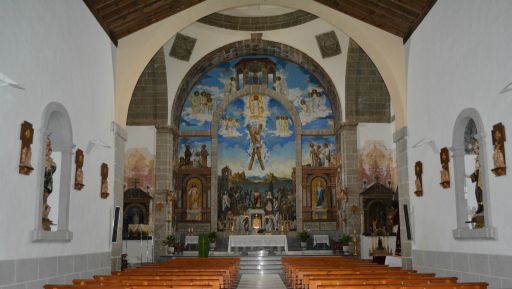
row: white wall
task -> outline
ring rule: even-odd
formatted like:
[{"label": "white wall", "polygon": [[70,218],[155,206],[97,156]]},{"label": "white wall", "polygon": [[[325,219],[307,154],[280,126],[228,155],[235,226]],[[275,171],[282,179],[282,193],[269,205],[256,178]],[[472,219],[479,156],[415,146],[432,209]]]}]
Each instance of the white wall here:
[{"label": "white wall", "polygon": [[125,150],[137,148],[147,148],[150,154],[156,155],[156,128],[153,126],[127,126],[126,129],[128,135],[128,139],[125,145]]},{"label": "white wall", "polygon": [[[29,177],[18,174],[18,166],[20,147],[19,133],[21,124],[25,119],[34,125],[35,133],[32,149],[32,165],[38,164],[40,156],[40,129],[43,109],[49,102],[56,101],[65,105],[71,118],[73,133],[73,143],[84,150],[89,140],[98,139],[113,147],[113,136],[109,128],[114,115],[113,49],[110,40],[82,1],[24,1],[10,0],[0,2],[0,72],[22,84],[27,90],[19,90],[8,87],[0,87],[0,114],[2,118],[0,161],[1,200],[0,205],[0,260],[105,252],[109,251],[110,211],[113,206],[113,186],[114,180],[113,149],[94,149],[90,155],[85,155],[84,172],[85,187],[81,192],[71,189],[69,227],[74,234],[72,242],[42,243],[32,243],[30,233],[35,226],[37,203],[42,194],[36,183],[40,168],[36,168]],[[100,199],[100,166],[103,161],[109,165],[110,196],[107,200]],[[72,175],[74,179],[74,162]]]},{"label": "white wall", "polygon": [[[327,73],[331,78],[337,90],[342,104],[345,102],[345,82],[346,66],[349,37],[326,22],[320,19],[317,19],[291,28],[268,31],[263,32],[262,39],[282,43],[298,49],[313,58]],[[168,56],[174,40],[173,36],[164,46],[165,58],[167,70],[167,83],[169,99],[169,117],[171,116],[172,106],[178,88],[183,78],[192,66],[203,57],[210,52],[227,44],[238,41],[250,39],[251,33],[255,33],[248,31],[237,31],[224,29],[196,22],[179,32],[197,39],[193,52],[189,61],[182,61]],[[338,38],[342,53],[336,56],[323,59],[316,40],[315,35],[331,31],[334,30]],[[342,105],[342,115],[344,116],[344,105]]]},{"label": "white wall", "polygon": [[[437,2],[422,23],[409,40],[406,46],[408,57],[407,61],[408,129],[408,162],[410,184],[414,178],[414,163],[419,160],[423,162],[423,176],[424,196],[420,199],[413,194],[414,186],[410,186],[411,203],[415,230],[413,249],[419,250],[446,251],[489,254],[512,255],[512,226],[510,226],[512,196],[510,188],[512,181],[512,173],[498,179],[488,170],[490,202],[485,210],[491,210],[492,225],[497,228],[497,240],[472,240],[458,241],[453,238],[452,230],[456,228],[456,208],[454,185],[449,189],[442,189],[439,184],[441,167],[438,156],[427,145],[416,149],[411,146],[421,139],[434,140],[439,147],[451,147],[453,126],[458,114],[465,108],[474,107],[480,112],[485,127],[488,165],[492,168],[492,153],[491,130],[494,124],[502,121],[510,137],[512,133],[512,91],[501,93],[502,89],[512,81],[512,35],[509,30],[512,25],[512,2],[504,0],[488,1],[441,0]],[[512,138],[505,143],[507,160],[512,164]],[[453,181],[453,158],[450,164],[451,176]]]}]

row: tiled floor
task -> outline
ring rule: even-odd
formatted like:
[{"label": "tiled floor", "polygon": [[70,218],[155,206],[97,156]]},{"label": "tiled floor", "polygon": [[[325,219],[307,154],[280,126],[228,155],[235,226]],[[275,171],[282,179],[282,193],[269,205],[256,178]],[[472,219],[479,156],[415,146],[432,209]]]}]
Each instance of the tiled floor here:
[{"label": "tiled floor", "polygon": [[243,274],[241,278],[240,282],[237,289],[255,289],[259,288],[272,289],[286,289],[286,287],[278,274]]}]

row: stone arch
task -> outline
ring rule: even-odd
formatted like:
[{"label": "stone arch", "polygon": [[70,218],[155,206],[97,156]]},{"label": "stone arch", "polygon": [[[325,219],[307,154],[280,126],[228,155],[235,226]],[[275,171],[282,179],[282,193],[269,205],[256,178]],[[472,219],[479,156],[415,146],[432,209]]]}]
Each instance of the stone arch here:
[{"label": "stone arch", "polygon": [[[454,177],[457,217],[457,229],[453,229],[453,235],[455,239],[478,238],[494,238],[496,233],[492,226],[490,200],[489,183],[488,174],[489,168],[487,162],[487,154],[486,135],[483,122],[478,111],[474,108],[466,108],[460,113],[455,121],[452,138],[452,146],[454,173]],[[469,229],[466,224],[468,213],[468,206],[464,195],[465,173],[465,155],[464,134],[466,125],[470,119],[474,120],[477,130],[476,138],[479,144],[480,149],[479,158],[480,168],[479,173],[482,174],[483,184],[483,189],[484,217],[485,227],[478,229]]]},{"label": "stone arch", "polygon": [[332,80],[322,67],[313,59],[306,54],[290,46],[280,43],[266,40],[256,39],[248,39],[227,44],[209,53],[191,67],[183,79],[179,86],[173,103],[171,117],[171,126],[177,130],[179,129],[179,122],[182,109],[189,93],[197,81],[202,77],[204,72],[213,69],[218,65],[234,58],[251,55],[262,55],[275,56],[286,60],[292,62],[305,69],[318,79],[320,84],[325,90],[331,104],[333,112],[335,127],[339,126],[342,119],[340,98]]},{"label": "stone arch", "polygon": [[[71,120],[65,107],[61,104],[57,102],[51,102],[45,108],[43,112],[40,131],[40,149],[38,166],[39,170],[36,191],[38,201],[35,219],[35,227],[32,233],[32,237],[33,241],[71,241],[73,234],[68,230],[69,216],[69,204],[70,196],[73,146],[73,140]],[[42,225],[41,219],[43,208],[44,172],[47,137],[52,141],[52,147],[53,151],[61,153],[61,161],[57,166],[59,174],[59,189],[57,231],[44,231]]]},{"label": "stone arch", "polygon": [[[183,28],[212,13],[235,7],[260,4],[260,0],[249,0],[242,3],[225,0],[207,0],[171,17],[165,19],[119,40],[117,54],[116,91],[116,122],[123,126],[126,124],[127,111],[134,88],[141,73],[150,59],[164,43]],[[357,42],[368,54],[379,70],[389,90],[396,117],[395,122],[398,129],[406,124],[406,111],[405,100],[406,96],[405,81],[405,65],[403,41],[400,37],[393,35],[319,3],[308,1],[297,1],[275,0],[272,4],[295,9],[299,9],[314,14],[342,31]]]},{"label": "stone arch", "polygon": [[[235,100],[252,93],[257,93],[266,95],[280,102],[287,111],[291,114],[294,125],[296,152],[295,158],[296,160],[296,179],[302,179],[302,153],[301,155],[302,128],[301,121],[298,113],[292,103],[285,96],[278,93],[274,90],[270,89],[263,85],[247,85],[244,88],[233,93],[224,98],[222,104],[217,107],[213,115],[210,132],[212,140],[212,148],[217,147],[218,143],[218,124],[223,111]],[[302,182],[295,182],[296,198],[296,208],[297,220],[302,220],[302,212],[301,208],[302,204],[302,190]],[[218,150],[211,149],[211,176],[217,176],[220,169],[218,166]],[[212,177],[211,182],[211,204],[218,204],[218,177]],[[217,224],[217,212],[211,213],[211,228],[216,228]]]}]

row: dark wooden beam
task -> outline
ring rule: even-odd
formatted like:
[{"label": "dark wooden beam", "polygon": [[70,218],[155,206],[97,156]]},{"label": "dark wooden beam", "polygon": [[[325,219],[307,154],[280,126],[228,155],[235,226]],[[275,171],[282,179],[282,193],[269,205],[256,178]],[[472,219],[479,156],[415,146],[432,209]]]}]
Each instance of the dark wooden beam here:
[{"label": "dark wooden beam", "polygon": [[115,46],[117,46],[117,40],[109,30],[104,21],[100,16],[100,15],[92,3],[97,2],[93,0],[84,0],[84,2],[89,9],[92,13],[100,25],[106,33]]},{"label": "dark wooden beam", "polygon": [[426,7],[424,9],[420,15],[416,20],[409,28],[409,29],[405,34],[403,38],[403,43],[405,44],[410,37],[423,20],[428,13],[435,4],[438,1],[436,0],[430,0],[430,1]]}]

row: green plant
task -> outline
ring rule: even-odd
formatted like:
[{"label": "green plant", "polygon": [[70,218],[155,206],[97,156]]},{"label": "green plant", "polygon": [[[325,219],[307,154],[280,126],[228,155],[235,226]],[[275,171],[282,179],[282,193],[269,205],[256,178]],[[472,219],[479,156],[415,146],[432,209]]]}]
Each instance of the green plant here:
[{"label": "green plant", "polygon": [[303,242],[307,242],[307,241],[310,237],[309,233],[307,231],[303,231],[299,233],[299,237],[302,243]]},{"label": "green plant", "polygon": [[163,244],[166,245],[168,247],[172,247],[174,246],[176,242],[176,238],[175,235],[169,235],[164,239]]},{"label": "green plant", "polygon": [[340,243],[344,245],[348,245],[351,241],[352,243],[352,236],[348,234],[344,234],[340,239]]},{"label": "green plant", "polygon": [[217,236],[216,232],[210,232],[208,235],[209,242],[211,243],[215,243],[217,238]]}]

